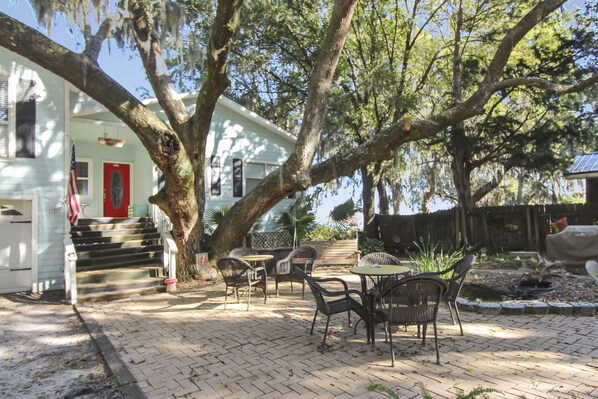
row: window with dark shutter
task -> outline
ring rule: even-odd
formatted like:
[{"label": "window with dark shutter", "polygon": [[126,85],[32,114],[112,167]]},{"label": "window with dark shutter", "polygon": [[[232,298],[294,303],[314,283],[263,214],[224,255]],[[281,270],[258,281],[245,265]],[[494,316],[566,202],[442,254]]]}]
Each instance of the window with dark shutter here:
[{"label": "window with dark shutter", "polygon": [[233,197],[243,197],[243,173],[242,169],[243,165],[241,159],[233,159]]},{"label": "window with dark shutter", "polygon": [[32,81],[20,80],[17,89],[17,99],[15,111],[16,117],[16,157],[25,158],[35,158],[35,139],[36,117],[35,82]]},{"label": "window with dark shutter", "polygon": [[220,157],[213,155],[211,157],[211,195],[216,196],[221,195],[221,182],[220,161]]}]

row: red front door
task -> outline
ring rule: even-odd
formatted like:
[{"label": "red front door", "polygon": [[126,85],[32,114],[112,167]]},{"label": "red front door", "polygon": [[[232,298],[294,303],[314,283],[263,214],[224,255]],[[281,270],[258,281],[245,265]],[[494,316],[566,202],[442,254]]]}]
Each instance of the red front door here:
[{"label": "red front door", "polygon": [[130,164],[104,163],[104,217],[128,217],[128,209],[130,202]]}]

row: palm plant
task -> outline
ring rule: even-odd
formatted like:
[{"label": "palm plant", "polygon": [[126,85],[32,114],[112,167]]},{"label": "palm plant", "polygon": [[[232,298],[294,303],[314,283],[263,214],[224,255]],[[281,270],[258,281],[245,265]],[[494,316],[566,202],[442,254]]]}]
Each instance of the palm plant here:
[{"label": "palm plant", "polygon": [[352,198],[349,198],[348,200],[334,207],[330,213],[331,220],[342,228],[347,228],[354,223],[352,219],[358,210]]},{"label": "palm plant", "polygon": [[293,237],[293,247],[297,246],[313,226],[315,222],[315,216],[310,205],[301,198],[300,197],[287,211],[278,213],[275,219],[275,223],[279,229],[288,233],[290,237]]},{"label": "palm plant", "polygon": [[[224,205],[217,208],[211,208],[206,210],[205,215],[205,230],[211,235],[217,227],[221,222],[230,209],[230,206]],[[255,231],[260,229],[262,224],[261,218],[253,224],[251,231]]]}]

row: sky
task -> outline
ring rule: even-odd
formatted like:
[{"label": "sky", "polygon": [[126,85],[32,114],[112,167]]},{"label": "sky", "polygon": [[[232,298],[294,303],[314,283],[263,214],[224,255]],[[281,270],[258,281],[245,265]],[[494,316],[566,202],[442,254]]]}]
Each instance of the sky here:
[{"label": "sky", "polygon": [[[110,50],[104,45],[98,62],[105,71],[107,73],[133,94],[138,95],[140,94],[135,90],[139,87],[144,87],[151,91],[151,88],[145,77],[140,59],[135,56],[131,57],[123,56],[122,51],[116,47],[116,43],[112,41]],[[46,34],[46,27],[40,27],[35,17],[32,9],[28,1],[22,0],[4,0],[0,2],[0,11],[16,19],[45,34]],[[60,44],[72,50],[77,51],[81,51],[80,41],[72,34],[65,29],[64,23],[60,23],[59,26],[53,26],[50,38]]]}]

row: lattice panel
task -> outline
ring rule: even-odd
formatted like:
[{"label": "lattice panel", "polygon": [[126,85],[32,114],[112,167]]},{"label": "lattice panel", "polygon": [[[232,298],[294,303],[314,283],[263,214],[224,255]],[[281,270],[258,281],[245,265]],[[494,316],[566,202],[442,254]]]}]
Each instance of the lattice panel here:
[{"label": "lattice panel", "polygon": [[250,237],[250,244],[251,248],[258,249],[274,248],[283,247],[287,247],[292,246],[292,239],[287,232],[265,232],[261,233],[253,233]]}]

